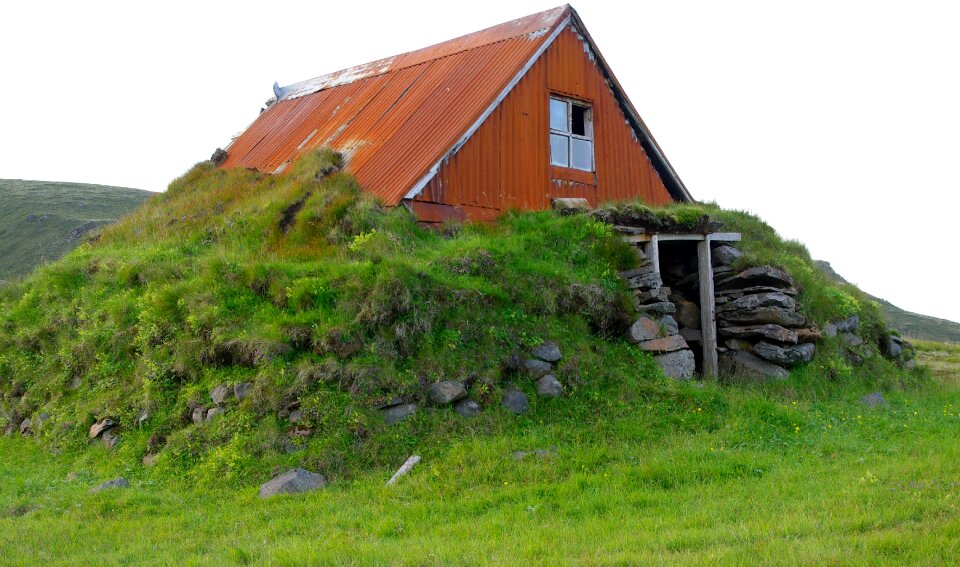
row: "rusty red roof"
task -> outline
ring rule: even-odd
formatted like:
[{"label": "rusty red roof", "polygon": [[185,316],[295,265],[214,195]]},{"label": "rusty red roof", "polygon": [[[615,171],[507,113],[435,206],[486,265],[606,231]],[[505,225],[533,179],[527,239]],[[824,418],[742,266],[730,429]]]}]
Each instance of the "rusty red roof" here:
[{"label": "rusty red roof", "polygon": [[345,155],[347,166],[364,188],[377,194],[389,206],[416,195],[430,181],[445,157],[453,154],[472,134],[576,14],[568,4],[411,52],[353,67],[274,90],[278,99],[229,145],[223,167],[252,167],[268,173],[280,173],[303,153],[321,146],[333,147]]}]

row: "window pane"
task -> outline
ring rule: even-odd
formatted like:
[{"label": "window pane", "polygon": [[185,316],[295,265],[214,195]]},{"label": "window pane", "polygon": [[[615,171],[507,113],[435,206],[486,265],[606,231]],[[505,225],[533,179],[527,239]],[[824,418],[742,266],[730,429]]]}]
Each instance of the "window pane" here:
[{"label": "window pane", "polygon": [[567,103],[564,101],[551,98],[550,101],[550,128],[559,131],[568,132],[569,128],[567,118]]},{"label": "window pane", "polygon": [[571,129],[572,133],[577,135],[586,136],[587,134],[588,108],[575,104],[572,106],[571,119]]},{"label": "window pane", "polygon": [[563,135],[551,134],[550,136],[551,154],[551,164],[565,167],[569,167],[568,144],[569,138]]},{"label": "window pane", "polygon": [[592,142],[574,138],[572,141],[572,152],[571,167],[587,171],[593,171],[592,152]]}]

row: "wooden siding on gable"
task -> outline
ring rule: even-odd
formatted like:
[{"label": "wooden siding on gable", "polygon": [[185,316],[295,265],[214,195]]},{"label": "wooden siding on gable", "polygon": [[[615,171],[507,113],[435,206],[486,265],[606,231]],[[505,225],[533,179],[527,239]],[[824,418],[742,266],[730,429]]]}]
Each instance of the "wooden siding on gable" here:
[{"label": "wooden siding on gable", "polygon": [[[673,199],[637,138],[602,72],[585,47],[585,41],[572,27],[568,26],[464,145],[443,164],[415,201],[460,207],[462,215],[473,219],[476,208],[483,209],[482,217],[489,217],[487,210],[505,211],[511,209],[545,209],[550,207],[551,199],[559,197],[585,197],[595,206],[600,202],[638,198],[651,205],[667,204]],[[595,186],[588,173],[550,166],[549,131],[549,96],[553,93],[588,102],[592,106],[594,134]]]}]

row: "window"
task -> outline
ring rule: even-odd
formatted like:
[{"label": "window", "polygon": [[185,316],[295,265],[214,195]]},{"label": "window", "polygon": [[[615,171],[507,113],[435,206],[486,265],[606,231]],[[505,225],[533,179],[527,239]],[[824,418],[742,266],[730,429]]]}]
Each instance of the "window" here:
[{"label": "window", "polygon": [[593,129],[591,108],[587,104],[572,100],[550,97],[550,130],[551,164],[588,171],[594,171],[593,154]]}]

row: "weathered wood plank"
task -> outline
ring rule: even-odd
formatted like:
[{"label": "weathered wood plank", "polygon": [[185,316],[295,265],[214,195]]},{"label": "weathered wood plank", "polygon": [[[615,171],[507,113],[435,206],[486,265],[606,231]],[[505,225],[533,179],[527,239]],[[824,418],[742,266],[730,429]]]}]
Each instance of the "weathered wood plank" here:
[{"label": "weathered wood plank", "polygon": [[713,272],[711,257],[710,240],[704,240],[698,243],[698,263],[702,341],[703,355],[702,376],[707,377],[715,377],[718,373],[717,340],[715,317],[715,306]]},{"label": "weathered wood plank", "polygon": [[646,253],[648,262],[652,265],[656,274],[660,275],[659,246],[659,235],[653,234],[650,241],[645,247],[645,253]]},{"label": "weathered wood plank", "polygon": [[707,235],[710,241],[718,241],[729,242],[740,241],[742,236],[741,233],[723,232],[718,232]]}]

